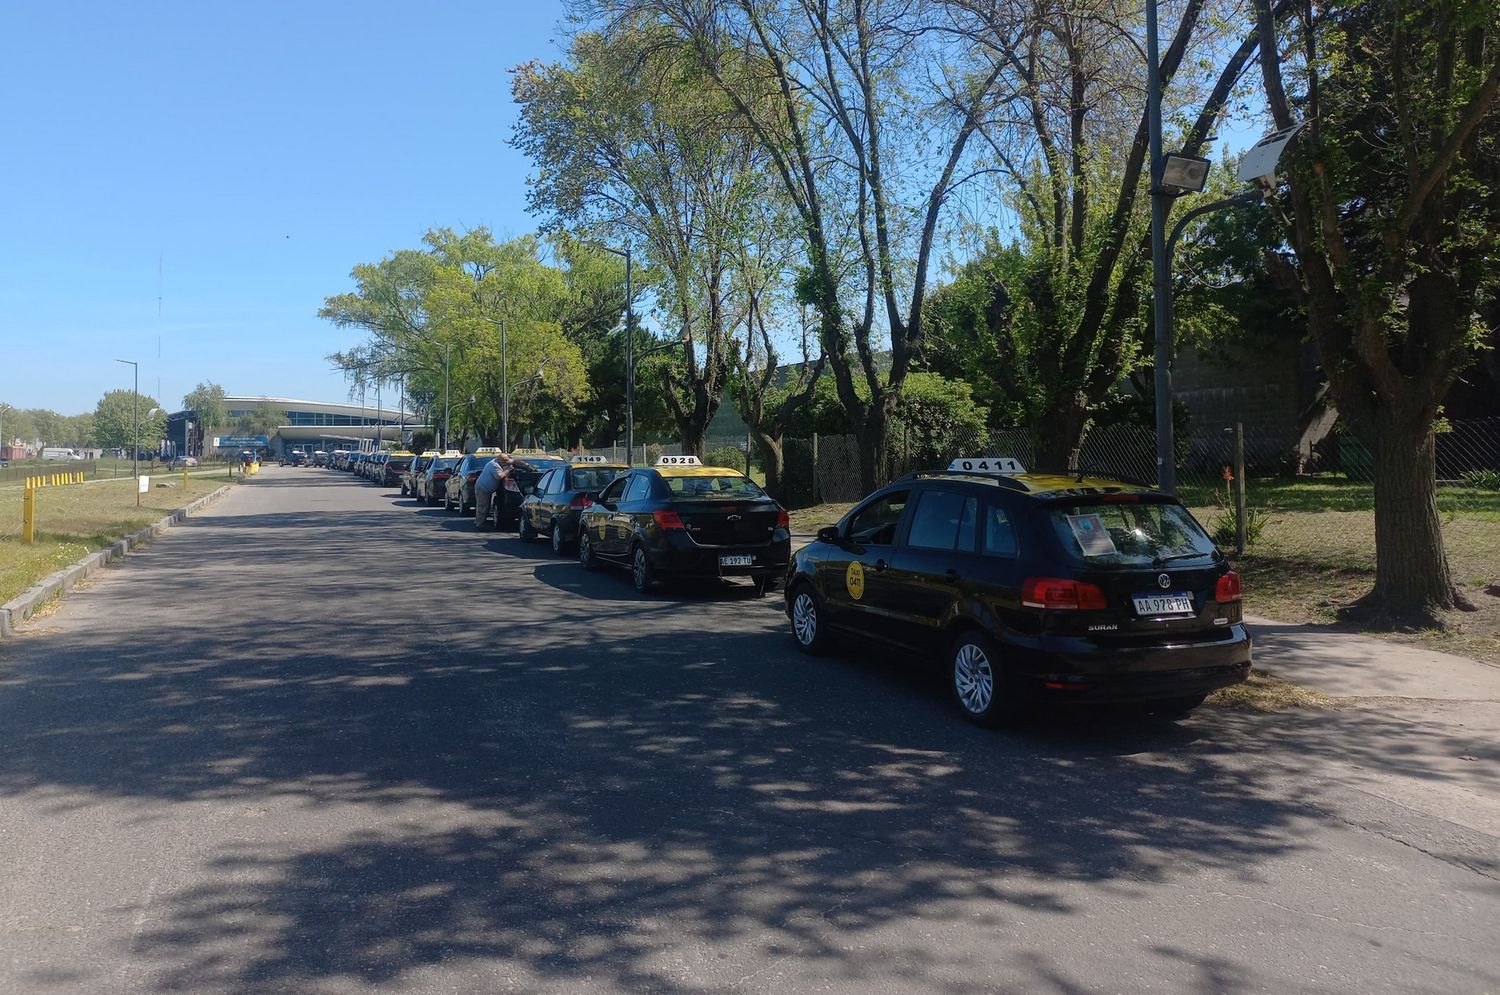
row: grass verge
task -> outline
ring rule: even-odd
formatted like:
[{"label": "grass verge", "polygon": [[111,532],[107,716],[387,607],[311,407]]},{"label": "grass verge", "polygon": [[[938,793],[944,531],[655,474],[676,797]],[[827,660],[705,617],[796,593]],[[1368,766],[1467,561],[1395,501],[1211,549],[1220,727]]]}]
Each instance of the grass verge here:
[{"label": "grass verge", "polygon": [[155,479],[149,493],[140,496],[141,504],[137,508],[134,481],[128,478],[99,480],[81,484],[42,488],[36,492],[36,541],[29,545],[21,543],[23,489],[9,488],[0,491],[0,602],[8,601],[51,573],[68,566],[90,552],[101,549],[225,484],[224,474],[192,478],[184,490],[180,472]]}]

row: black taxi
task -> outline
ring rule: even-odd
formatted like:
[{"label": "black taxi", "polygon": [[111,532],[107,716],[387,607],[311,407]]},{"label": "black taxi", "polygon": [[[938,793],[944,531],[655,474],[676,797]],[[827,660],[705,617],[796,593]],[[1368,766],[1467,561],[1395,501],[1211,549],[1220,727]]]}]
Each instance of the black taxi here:
[{"label": "black taxi", "polygon": [[602,455],[573,455],[568,464],[548,471],[542,475],[520,506],[518,529],[522,541],[531,541],[544,536],[549,537],[554,551],[560,554],[573,546],[577,541],[581,513],[604,488],[630,468],[627,463],[612,461]]},{"label": "black taxi", "polygon": [[761,594],[776,588],[787,572],[790,555],[789,514],[746,475],[737,470],[703,465],[696,456],[663,456],[654,466],[635,468],[612,481],[580,512],[578,559],[589,570],[606,563],[628,567],[637,590],[646,591],[661,580],[750,577]]},{"label": "black taxi", "polygon": [[1161,711],[1184,712],[1199,705],[1209,692],[1247,679],[1251,657],[1250,638],[1242,623],[1240,579],[1196,520],[1175,497],[1152,488],[1105,478],[1028,474],[1011,458],[956,459],[946,470],[912,473],[871,494],[794,556],[787,572],[786,606],[794,639],[806,653],[824,652],[839,635],[861,636],[944,660],[953,697],[966,718],[983,725],[1002,725],[1036,702],[1143,702]]}]

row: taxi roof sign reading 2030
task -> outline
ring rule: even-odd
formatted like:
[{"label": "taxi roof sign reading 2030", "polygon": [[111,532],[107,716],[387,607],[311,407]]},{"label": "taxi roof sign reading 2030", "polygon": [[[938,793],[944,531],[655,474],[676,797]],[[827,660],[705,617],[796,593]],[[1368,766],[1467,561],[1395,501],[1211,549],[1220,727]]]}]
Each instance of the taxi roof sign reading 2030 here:
[{"label": "taxi roof sign reading 2030", "polygon": [[953,460],[947,468],[949,472],[963,472],[1007,475],[1024,474],[1026,469],[1015,459],[1007,457],[986,457],[984,458],[961,458]]}]

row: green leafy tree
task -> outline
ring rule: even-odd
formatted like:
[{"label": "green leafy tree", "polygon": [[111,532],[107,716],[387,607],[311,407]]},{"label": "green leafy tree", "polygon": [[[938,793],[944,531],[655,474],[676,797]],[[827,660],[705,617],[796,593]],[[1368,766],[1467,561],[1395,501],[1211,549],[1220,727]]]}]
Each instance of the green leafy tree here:
[{"label": "green leafy tree", "polygon": [[1260,60],[1266,96],[1275,124],[1284,128],[1300,117],[1309,122],[1285,168],[1287,237],[1294,254],[1269,258],[1301,296],[1310,333],[1339,409],[1373,450],[1375,467],[1376,581],[1363,607],[1381,617],[1430,621],[1438,609],[1467,605],[1450,572],[1435,496],[1435,422],[1448,389],[1465,366],[1475,361],[1488,331],[1482,318],[1500,290],[1500,7],[1494,0],[1438,0],[1423,4],[1362,0],[1318,8],[1290,28],[1285,45],[1270,0],[1255,0],[1261,48],[1278,56]]},{"label": "green leafy tree", "polygon": [[100,446],[108,448],[120,447],[128,451],[155,450],[165,431],[166,415],[154,398],[147,395],[137,395],[131,390],[114,390],[105,393],[98,402],[94,414],[93,436]]},{"label": "green leafy tree", "polygon": [[287,425],[289,417],[286,411],[267,406],[250,409],[234,419],[232,426],[237,435],[273,435],[283,425]]},{"label": "green leafy tree", "polygon": [[215,430],[224,427],[229,422],[225,400],[225,391],[219,384],[210,382],[200,382],[193,390],[183,397],[182,402],[186,410],[191,411],[198,426],[205,436],[214,435]]}]

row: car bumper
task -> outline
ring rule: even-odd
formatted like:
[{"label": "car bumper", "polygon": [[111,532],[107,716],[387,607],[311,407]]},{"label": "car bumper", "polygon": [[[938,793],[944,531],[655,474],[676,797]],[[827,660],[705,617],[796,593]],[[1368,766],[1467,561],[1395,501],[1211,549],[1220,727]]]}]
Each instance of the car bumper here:
[{"label": "car bumper", "polygon": [[[689,538],[670,539],[653,549],[647,551],[653,569],[666,576],[707,578],[718,577],[771,577],[779,580],[785,576],[790,558],[790,540],[742,546],[697,546]],[[722,563],[723,556],[751,556],[752,564],[731,566]]]},{"label": "car bumper", "polygon": [[1079,637],[1044,637],[1036,647],[1008,647],[1015,692],[1030,698],[1078,704],[1141,701],[1197,696],[1245,681],[1251,666],[1251,639],[1243,625],[1232,625],[1222,639],[1131,646],[1107,643]]}]

